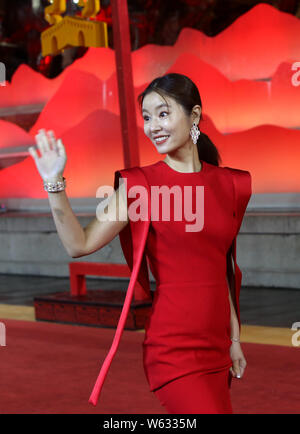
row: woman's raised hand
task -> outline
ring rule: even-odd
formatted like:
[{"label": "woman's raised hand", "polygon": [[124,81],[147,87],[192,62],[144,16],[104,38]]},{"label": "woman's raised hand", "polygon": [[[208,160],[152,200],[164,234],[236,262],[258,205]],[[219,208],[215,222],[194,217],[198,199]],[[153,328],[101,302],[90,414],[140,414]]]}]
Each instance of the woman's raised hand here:
[{"label": "woman's raised hand", "polygon": [[36,148],[32,146],[28,148],[28,151],[33,158],[36,164],[38,170],[44,182],[54,182],[59,179],[62,179],[64,169],[66,164],[67,158],[66,151],[61,139],[56,139],[53,130],[45,131],[44,129],[40,129],[38,134],[35,136],[36,140],[37,146],[40,152],[40,157],[38,154]]}]

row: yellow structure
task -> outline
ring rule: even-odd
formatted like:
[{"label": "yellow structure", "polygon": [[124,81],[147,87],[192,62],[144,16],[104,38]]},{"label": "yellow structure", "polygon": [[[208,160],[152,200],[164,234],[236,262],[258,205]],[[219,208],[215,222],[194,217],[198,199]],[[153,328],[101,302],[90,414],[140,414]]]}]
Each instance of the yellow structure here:
[{"label": "yellow structure", "polygon": [[52,25],[41,34],[42,56],[59,54],[66,48],[73,46],[98,47],[108,47],[108,41],[107,24],[104,22],[88,20],[91,17],[95,17],[100,10],[100,0],[80,0],[79,6],[85,6],[81,12],[81,17],[71,17],[67,16],[63,17],[60,15],[66,11],[66,0],[53,0],[52,4],[45,8],[45,19]]},{"label": "yellow structure", "polygon": [[46,7],[45,10],[45,18],[48,23],[52,25],[56,24],[63,19],[60,15],[66,11],[66,0],[55,0],[51,2],[52,4]]},{"label": "yellow structure", "polygon": [[83,18],[95,17],[100,10],[100,0],[88,0],[90,1],[84,0],[79,0],[78,6],[83,6],[84,8],[81,12],[82,19]]}]

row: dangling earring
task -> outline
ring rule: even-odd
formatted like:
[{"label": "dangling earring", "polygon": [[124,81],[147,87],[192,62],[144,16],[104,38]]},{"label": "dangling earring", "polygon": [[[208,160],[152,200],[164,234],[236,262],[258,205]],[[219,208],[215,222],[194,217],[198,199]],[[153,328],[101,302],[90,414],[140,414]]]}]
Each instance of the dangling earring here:
[{"label": "dangling earring", "polygon": [[190,134],[192,138],[194,144],[198,144],[197,143],[199,136],[201,133],[198,127],[194,121],[192,128],[191,126]]}]

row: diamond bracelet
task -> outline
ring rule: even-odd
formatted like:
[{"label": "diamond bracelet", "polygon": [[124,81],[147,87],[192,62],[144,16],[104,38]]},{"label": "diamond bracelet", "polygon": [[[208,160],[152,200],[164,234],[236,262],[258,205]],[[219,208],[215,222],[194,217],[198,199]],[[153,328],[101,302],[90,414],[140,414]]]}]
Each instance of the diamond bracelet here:
[{"label": "diamond bracelet", "polygon": [[45,182],[44,180],[44,190],[48,192],[54,193],[59,192],[65,190],[66,186],[66,180],[63,176],[63,181],[51,182]]}]

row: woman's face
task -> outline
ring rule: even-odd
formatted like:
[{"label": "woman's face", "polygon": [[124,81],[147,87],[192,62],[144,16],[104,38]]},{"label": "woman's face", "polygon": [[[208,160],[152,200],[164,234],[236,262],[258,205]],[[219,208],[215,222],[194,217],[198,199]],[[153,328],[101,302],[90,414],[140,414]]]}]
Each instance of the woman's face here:
[{"label": "woman's face", "polygon": [[[142,113],[144,121],[144,132],[150,139],[160,154],[167,154],[185,145],[189,146],[193,145],[190,134],[190,129],[192,125],[192,120],[184,111],[181,105],[176,102],[173,98],[167,97],[162,98],[157,92],[152,91],[143,98]],[[166,104],[165,99],[168,103],[168,107]]]}]

